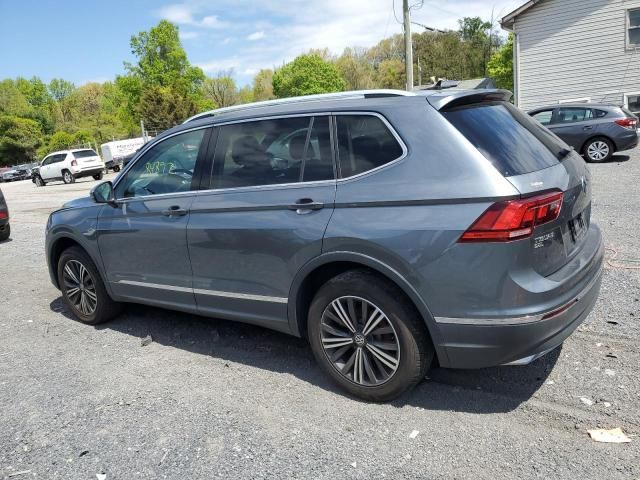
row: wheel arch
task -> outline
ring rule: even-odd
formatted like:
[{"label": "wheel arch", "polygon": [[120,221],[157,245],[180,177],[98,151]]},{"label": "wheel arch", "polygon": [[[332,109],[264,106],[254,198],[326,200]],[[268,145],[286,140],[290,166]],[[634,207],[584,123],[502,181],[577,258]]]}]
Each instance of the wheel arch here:
[{"label": "wheel arch", "polygon": [[586,148],[589,143],[597,139],[604,139],[611,143],[613,147],[613,153],[617,151],[617,146],[615,141],[611,138],[606,135],[600,134],[594,134],[594,135],[588,138],[582,145],[580,150],[580,154],[585,155],[586,153]]},{"label": "wheel arch", "polygon": [[52,241],[47,254],[51,277],[53,284],[59,289],[60,287],[57,276],[57,270],[59,261],[61,256],[64,251],[72,247],[77,247],[81,249],[90,257],[94,264],[109,295],[111,295],[110,285],[106,280],[100,261],[92,253],[88,248],[72,236],[63,234],[59,236]]},{"label": "wheel arch", "polygon": [[288,315],[291,334],[302,337],[306,336],[307,313],[312,300],[319,288],[327,281],[337,275],[351,269],[367,269],[379,275],[396,285],[418,312],[423,320],[436,352],[437,357],[442,365],[448,363],[445,349],[440,346],[439,331],[434,319],[428,307],[417,292],[403,276],[391,267],[371,257],[362,254],[351,252],[332,252],[317,257],[305,265],[295,277],[290,291],[288,305]]}]

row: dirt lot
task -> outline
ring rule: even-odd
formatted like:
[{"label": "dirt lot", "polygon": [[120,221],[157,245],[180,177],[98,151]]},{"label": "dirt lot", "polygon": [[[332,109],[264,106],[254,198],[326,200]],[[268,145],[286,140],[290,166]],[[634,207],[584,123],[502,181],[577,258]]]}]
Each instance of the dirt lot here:
[{"label": "dirt lot", "polygon": [[[43,253],[44,227],[48,213],[69,199],[86,194],[95,183],[90,178],[71,185],[52,184],[38,190],[29,182],[1,184],[12,213],[13,239],[0,245],[0,478],[136,479],[259,478],[443,478],[640,479],[640,336],[640,271],[606,267],[601,296],[593,313],[564,346],[527,367],[505,367],[474,371],[433,371],[412,393],[389,405],[368,404],[345,397],[320,374],[304,341],[262,329],[133,305],[118,320],[96,328],[74,321],[64,307],[58,291],[50,284]],[[618,261],[640,258],[640,150],[618,156],[610,163],[592,166],[594,197],[593,216],[603,229],[607,245],[619,251]],[[599,427],[622,427],[633,443],[616,445],[594,443],[585,431]],[[151,334],[154,342],[143,348],[141,338]]]}]

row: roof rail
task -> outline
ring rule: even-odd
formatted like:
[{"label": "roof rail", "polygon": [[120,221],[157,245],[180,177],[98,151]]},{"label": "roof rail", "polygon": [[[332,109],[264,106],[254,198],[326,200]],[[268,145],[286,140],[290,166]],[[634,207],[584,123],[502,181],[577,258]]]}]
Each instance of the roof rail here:
[{"label": "roof rail", "polygon": [[343,100],[365,98],[377,98],[399,96],[416,96],[414,92],[400,90],[386,89],[374,89],[370,90],[362,90],[343,92],[310,95],[263,101],[225,107],[199,113],[187,119],[182,123],[187,123],[198,119],[216,116],[228,112],[239,111],[270,106],[274,106],[288,104],[304,103],[324,100],[329,99]]}]

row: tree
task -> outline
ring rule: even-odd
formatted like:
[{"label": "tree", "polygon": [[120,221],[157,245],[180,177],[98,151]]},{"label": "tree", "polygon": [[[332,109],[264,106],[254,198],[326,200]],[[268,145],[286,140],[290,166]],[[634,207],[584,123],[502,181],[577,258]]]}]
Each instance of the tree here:
[{"label": "tree", "polygon": [[390,59],[382,61],[379,66],[376,77],[376,82],[378,86],[382,88],[401,89],[405,89],[406,75],[403,61],[395,59]]},{"label": "tree", "polygon": [[507,41],[491,58],[488,63],[488,72],[491,77],[495,79],[498,88],[503,88],[512,91],[514,87],[513,64],[513,34],[510,34]]},{"label": "tree", "polygon": [[360,90],[373,88],[374,84],[374,70],[366,56],[367,52],[366,49],[349,48],[345,48],[344,52],[337,60],[335,64],[339,73],[345,81],[348,90]]},{"label": "tree", "polygon": [[0,116],[0,165],[10,165],[30,162],[35,158],[36,150],[40,146],[42,139],[42,131],[38,122],[30,119],[6,115]]},{"label": "tree", "polygon": [[67,97],[75,90],[75,86],[73,83],[63,79],[54,78],[50,82],[48,88],[51,96],[58,102],[62,101]]},{"label": "tree", "polygon": [[53,151],[62,150],[70,148],[75,145],[75,141],[74,136],[66,132],[62,131],[58,131],[52,135],[47,144],[47,149],[49,153]]},{"label": "tree", "polygon": [[340,76],[335,66],[324,60],[319,55],[300,55],[294,61],[287,64],[273,74],[273,86],[274,94],[280,98],[284,97],[305,95],[343,91],[346,87],[346,83]]},{"label": "tree", "polygon": [[130,74],[141,79],[144,86],[151,86],[170,87],[183,93],[196,94],[205,77],[201,69],[190,64],[180,41],[178,27],[167,20],[161,20],[158,25],[131,37],[130,45],[131,51],[137,58],[137,64],[124,63]]},{"label": "tree", "polygon": [[275,98],[273,91],[273,78],[274,72],[270,69],[261,69],[254,78],[253,83],[253,101],[269,100]]},{"label": "tree", "polygon": [[219,72],[217,76],[213,78],[206,78],[202,87],[204,96],[207,99],[213,102],[216,108],[226,107],[238,103],[238,94],[236,85],[231,72]]},{"label": "tree", "polygon": [[182,122],[187,118],[194,115],[198,112],[197,105],[190,97],[183,93],[168,87],[153,86],[146,89],[141,96],[138,112],[139,116],[144,119],[147,129],[152,130],[161,131],[172,127]]}]

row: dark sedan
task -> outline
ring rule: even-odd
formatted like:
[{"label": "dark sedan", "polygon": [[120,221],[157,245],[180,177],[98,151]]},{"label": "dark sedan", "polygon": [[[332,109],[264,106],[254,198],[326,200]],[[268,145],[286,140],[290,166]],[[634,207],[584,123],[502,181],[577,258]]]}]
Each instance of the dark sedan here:
[{"label": "dark sedan", "polygon": [[7,205],[3,195],[2,190],[0,190],[0,242],[8,239],[10,235],[9,213]]},{"label": "dark sedan", "polygon": [[589,104],[565,104],[536,109],[528,113],[581,154],[590,162],[602,162],[607,160],[616,152],[632,149],[638,145],[638,118],[626,109],[615,105]]}]

